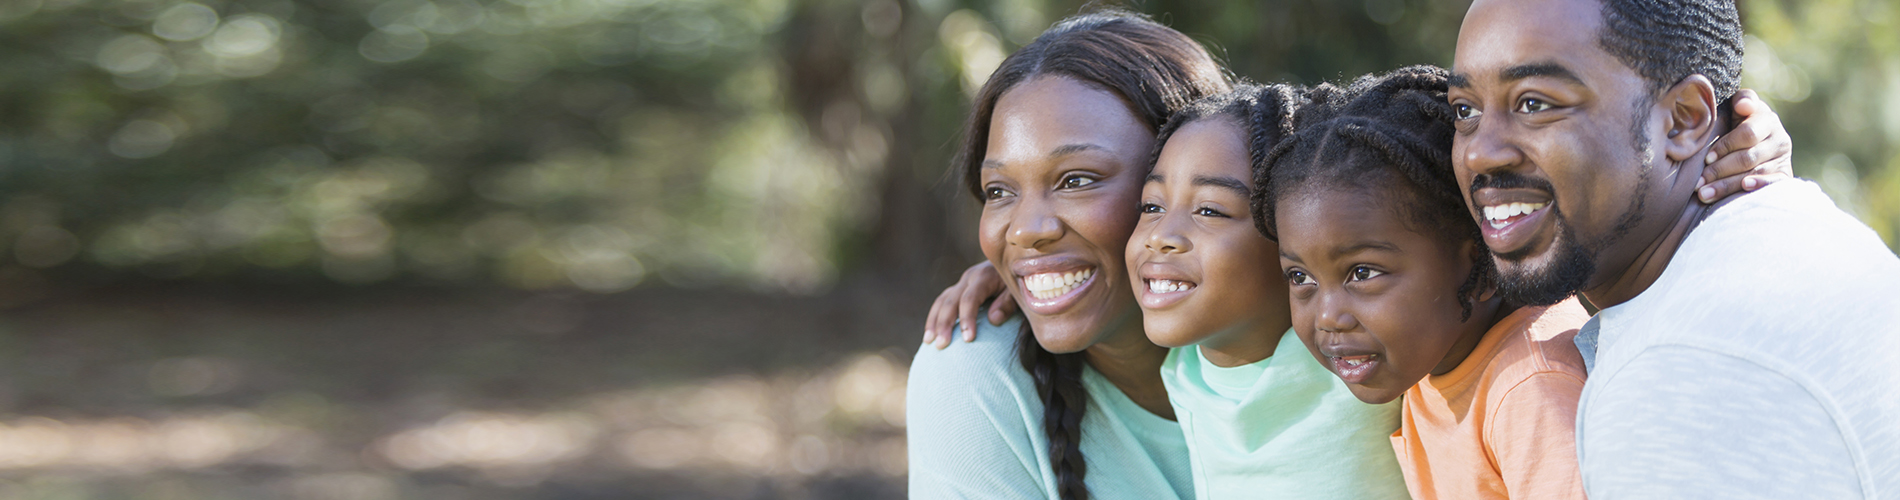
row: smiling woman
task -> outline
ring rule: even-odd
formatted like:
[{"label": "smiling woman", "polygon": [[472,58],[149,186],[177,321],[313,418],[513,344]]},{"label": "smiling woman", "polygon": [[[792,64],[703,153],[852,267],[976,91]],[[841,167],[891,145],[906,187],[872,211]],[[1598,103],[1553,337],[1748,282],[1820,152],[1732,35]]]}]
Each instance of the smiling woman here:
[{"label": "smiling woman", "polygon": [[981,323],[978,342],[951,350],[921,349],[913,364],[908,403],[912,498],[970,497],[1086,499],[1097,494],[1131,498],[1192,498],[1185,444],[1156,371],[1166,351],[1146,341],[1121,256],[1135,222],[1136,201],[1146,175],[1155,132],[1170,113],[1195,99],[1228,90],[1226,75],[1203,47],[1180,33],[1133,14],[1111,11],[1066,19],[1005,60],[979,92],[966,129],[960,164],[969,191],[984,203],[978,238],[986,255],[1028,317],[996,327],[1021,329],[1014,339]]}]

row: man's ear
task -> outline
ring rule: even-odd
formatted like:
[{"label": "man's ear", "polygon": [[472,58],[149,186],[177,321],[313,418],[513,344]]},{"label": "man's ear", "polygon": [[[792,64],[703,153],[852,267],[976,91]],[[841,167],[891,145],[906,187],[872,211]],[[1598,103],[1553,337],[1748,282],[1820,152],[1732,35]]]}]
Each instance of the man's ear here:
[{"label": "man's ear", "polygon": [[1680,163],[1701,153],[1720,133],[1719,110],[1712,83],[1702,74],[1693,74],[1666,90],[1658,101],[1668,106],[1670,112],[1664,150],[1665,155],[1673,163]]}]

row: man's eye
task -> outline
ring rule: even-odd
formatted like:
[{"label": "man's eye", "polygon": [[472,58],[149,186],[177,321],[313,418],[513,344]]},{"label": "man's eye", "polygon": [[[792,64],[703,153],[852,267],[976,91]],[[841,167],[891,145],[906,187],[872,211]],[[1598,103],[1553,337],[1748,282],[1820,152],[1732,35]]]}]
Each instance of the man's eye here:
[{"label": "man's eye", "polygon": [[1078,188],[1092,184],[1097,181],[1091,178],[1080,176],[1073,176],[1067,178],[1062,181],[1061,187],[1065,189],[1069,189]]},{"label": "man's eye", "polygon": [[1385,274],[1385,273],[1366,266],[1355,266],[1350,273],[1351,281],[1363,281]]},{"label": "man's eye", "polygon": [[1000,187],[992,187],[985,190],[985,200],[997,200],[1013,195]]},{"label": "man's eye", "polygon": [[1463,120],[1474,118],[1480,114],[1474,107],[1467,104],[1456,104],[1454,106],[1456,119]]},{"label": "man's eye", "polygon": [[1534,98],[1526,98],[1519,103],[1518,111],[1522,113],[1534,113],[1548,110],[1553,107],[1550,103]]},{"label": "man's eye", "polygon": [[1313,283],[1312,277],[1303,271],[1294,270],[1287,272],[1287,278],[1290,283],[1294,285],[1308,285]]},{"label": "man's eye", "polygon": [[1227,215],[1211,208],[1202,207],[1196,210],[1194,213],[1196,215],[1214,217],[1227,217]]},{"label": "man's eye", "polygon": [[1164,210],[1158,205],[1151,203],[1144,203],[1139,206],[1140,213],[1149,214],[1162,213]]}]

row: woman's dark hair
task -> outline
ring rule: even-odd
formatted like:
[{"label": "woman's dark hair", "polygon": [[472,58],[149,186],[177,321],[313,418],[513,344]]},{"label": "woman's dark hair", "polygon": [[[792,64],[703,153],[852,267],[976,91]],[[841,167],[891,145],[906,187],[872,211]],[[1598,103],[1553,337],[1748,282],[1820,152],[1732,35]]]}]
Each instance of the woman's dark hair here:
[{"label": "woman's dark hair", "polygon": [[1276,202],[1309,189],[1373,189],[1395,201],[1409,227],[1423,234],[1477,245],[1472,271],[1456,292],[1467,319],[1479,295],[1496,285],[1496,272],[1477,225],[1464,200],[1451,165],[1451,148],[1454,132],[1453,111],[1446,98],[1449,72],[1434,66],[1412,66],[1383,74],[1364,76],[1343,87],[1324,83],[1308,92],[1308,103],[1295,120],[1294,133],[1269,152],[1262,168],[1255,171],[1257,190],[1251,203],[1257,226],[1268,238],[1279,240],[1274,220]]},{"label": "woman's dark hair", "polygon": [[[981,201],[980,167],[989,139],[989,129],[996,103],[1004,93],[1039,76],[1060,76],[1116,94],[1128,104],[1130,111],[1153,130],[1158,129],[1172,112],[1199,98],[1229,90],[1229,77],[1203,46],[1179,32],[1134,13],[1120,10],[1104,10],[1063,20],[1005,59],[979,91],[964,129],[962,146],[955,162],[970,193]],[[1081,353],[1053,354],[1041,348],[1026,321],[1018,338],[1019,361],[1032,377],[1044,407],[1043,426],[1049,445],[1049,457],[1056,478],[1058,493],[1063,500],[1086,500],[1089,495],[1084,481],[1087,469],[1081,450],[1081,422],[1089,401],[1081,380],[1084,363]]]}]

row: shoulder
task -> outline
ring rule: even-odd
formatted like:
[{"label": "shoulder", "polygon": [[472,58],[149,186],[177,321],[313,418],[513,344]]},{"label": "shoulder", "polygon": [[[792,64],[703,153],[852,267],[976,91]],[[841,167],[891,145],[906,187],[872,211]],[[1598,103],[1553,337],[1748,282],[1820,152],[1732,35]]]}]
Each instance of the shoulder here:
[{"label": "shoulder", "polygon": [[1513,329],[1495,333],[1505,335],[1486,369],[1491,385],[1500,386],[1495,392],[1501,398],[1528,381],[1542,386],[1569,379],[1580,387],[1586,377],[1583,360],[1573,340],[1578,331],[1590,318],[1575,297],[1551,306],[1528,308],[1518,313],[1528,315],[1517,322]]},{"label": "shoulder", "polygon": [[999,327],[983,323],[974,342],[955,341],[943,351],[929,345],[922,346],[912,362],[906,389],[906,428],[911,490],[915,498],[1023,498],[1047,496],[1046,468],[1041,457],[1046,447],[1037,428],[1042,410],[1032,382],[1016,361],[1015,350],[1017,318]]},{"label": "shoulder", "polygon": [[979,321],[976,338],[972,343],[954,339],[949,346],[941,350],[929,345],[921,346],[910,367],[908,389],[912,397],[906,401],[908,406],[961,404],[1001,399],[1006,402],[1019,399],[1026,392],[1033,400],[1034,384],[1018,361],[1017,341],[1024,318],[1015,316],[1001,325],[991,325],[986,321]]},{"label": "shoulder", "polygon": [[[1857,466],[1849,443],[1829,407],[1798,379],[1748,359],[1684,345],[1652,346],[1621,365],[1595,374],[1578,415],[1578,448],[1584,479],[1592,495],[1622,495],[1667,486],[1670,491],[1710,497],[1828,497],[1858,490]],[[1810,472],[1799,481],[1786,481],[1789,469]]]}]

